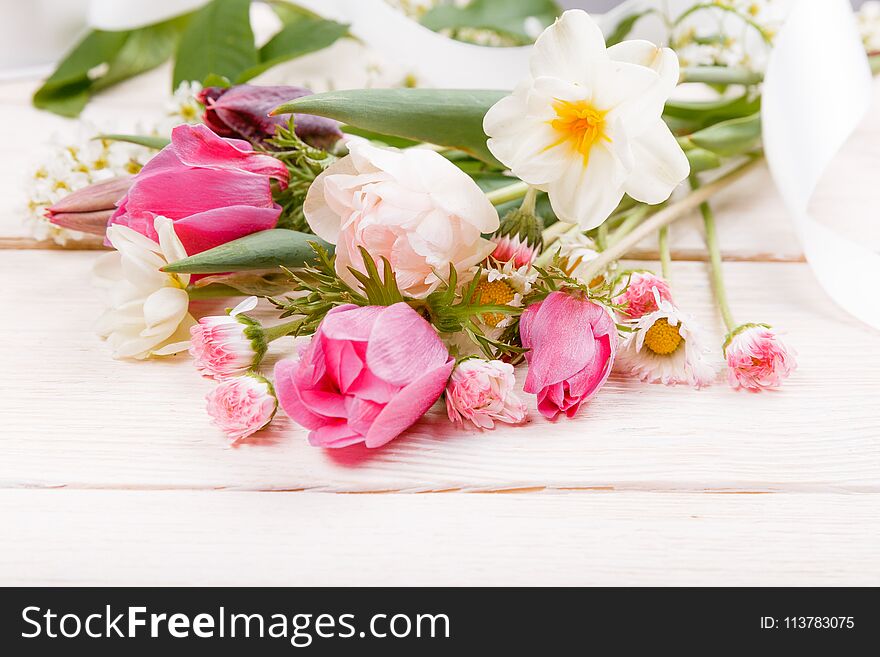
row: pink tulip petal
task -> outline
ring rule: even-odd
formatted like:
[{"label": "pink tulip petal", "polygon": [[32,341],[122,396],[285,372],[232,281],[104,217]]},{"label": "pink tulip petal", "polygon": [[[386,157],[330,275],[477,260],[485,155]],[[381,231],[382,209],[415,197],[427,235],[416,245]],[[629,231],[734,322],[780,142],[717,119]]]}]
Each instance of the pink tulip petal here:
[{"label": "pink tulip petal", "polygon": [[384,312],[386,308],[379,306],[368,306],[360,307],[349,304],[332,309],[325,317],[320,326],[320,331],[328,338],[335,340],[346,340],[366,342],[370,337],[371,332],[378,316]]},{"label": "pink tulip petal", "polygon": [[392,440],[418,420],[442,394],[455,363],[452,358],[444,364],[428,371],[401,390],[396,397],[392,399],[375,419],[365,439],[366,446],[372,448],[381,446]]},{"label": "pink tulip petal", "polygon": [[404,386],[420,378],[425,372],[445,363],[448,358],[448,351],[432,326],[404,302],[389,306],[376,320],[371,333],[367,351],[367,365],[372,372],[389,383]]},{"label": "pink tulip petal", "polygon": [[362,435],[368,434],[374,422],[385,406],[384,404],[379,404],[354,397],[348,397],[346,400],[347,414],[347,421],[350,428]]},{"label": "pink tulip petal", "polygon": [[175,232],[189,255],[193,255],[258,231],[267,230],[275,227],[281,212],[280,206],[267,208],[244,205],[234,205],[205,211],[190,215],[174,223]]},{"label": "pink tulip petal", "polygon": [[91,212],[102,210],[113,209],[130,188],[134,180],[133,176],[123,176],[92,184],[65,196],[50,208],[51,214],[62,213],[72,213]]},{"label": "pink tulip petal", "polygon": [[271,156],[254,152],[249,143],[239,140],[230,140],[219,137],[206,126],[182,124],[173,129],[171,147],[182,164],[194,167],[213,167],[223,169],[235,168],[276,179],[286,188],[289,175],[287,168],[281,161]]},{"label": "pink tulip petal", "polygon": [[394,396],[400,390],[400,386],[389,383],[378,377],[368,369],[364,369],[358,378],[350,388],[349,392],[364,400],[384,404],[391,400]]},{"label": "pink tulip petal", "polygon": [[327,417],[347,418],[346,401],[346,397],[335,391],[329,391],[309,389],[299,390],[299,397],[303,404],[316,415]]},{"label": "pink tulip petal", "polygon": [[524,387],[525,392],[536,393],[548,385],[566,380],[581,370],[593,357],[595,346],[590,320],[595,316],[593,304],[564,293],[554,292],[545,299],[528,329],[531,348],[530,364]]},{"label": "pink tulip petal", "polygon": [[300,363],[291,359],[278,361],[274,368],[275,387],[280,404],[287,415],[302,426],[309,429],[317,429],[327,423],[328,419],[312,412],[301,400],[295,380]]},{"label": "pink tulip petal", "polygon": [[327,366],[338,388],[342,393],[346,393],[364,369],[364,364],[351,342],[327,339],[324,343],[324,350]]},{"label": "pink tulip petal", "polygon": [[339,448],[348,446],[363,441],[363,436],[354,431],[345,421],[340,422],[325,424],[312,430],[308,437],[309,442],[312,446],[330,448]]}]

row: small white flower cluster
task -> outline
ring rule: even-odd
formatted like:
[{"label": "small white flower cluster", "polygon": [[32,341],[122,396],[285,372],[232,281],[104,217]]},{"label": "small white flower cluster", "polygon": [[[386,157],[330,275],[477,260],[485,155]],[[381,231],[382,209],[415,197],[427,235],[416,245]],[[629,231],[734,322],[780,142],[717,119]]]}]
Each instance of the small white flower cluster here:
[{"label": "small white flower cluster", "polygon": [[876,0],[871,0],[864,3],[857,14],[857,19],[863,41],[867,52],[870,53],[880,53],[880,1]]},{"label": "small white flower cluster", "polygon": [[[24,219],[33,237],[39,240],[51,239],[61,245],[83,239],[85,234],[49,224],[45,216],[46,209],[68,194],[88,185],[122,175],[132,175],[138,172],[155,153],[149,149],[132,144],[95,139],[99,132],[91,123],[80,121],[77,129],[71,133],[53,135],[45,154],[44,162],[31,171],[25,183],[27,197]],[[166,105],[165,114],[161,120],[151,125],[139,125],[134,133],[168,136],[173,127],[181,123],[200,123],[201,107],[196,98],[202,87],[198,82],[182,82]]]},{"label": "small white flower cluster", "polygon": [[79,240],[85,237],[83,233],[61,228],[50,224],[45,216],[46,209],[68,194],[88,185],[118,176],[137,173],[153,154],[149,149],[131,144],[95,139],[98,130],[84,121],[73,135],[53,135],[44,163],[31,172],[26,181],[27,200],[24,215],[32,235],[39,240],[51,239],[62,246],[69,240]]},{"label": "small white flower cluster", "polygon": [[[715,7],[708,7],[685,18],[674,28],[670,37],[670,44],[679,56],[681,66],[722,66],[761,69],[766,59],[762,42],[772,41],[781,23],[782,16],[780,3],[769,0],[714,0]],[[707,12],[713,12],[712,21],[705,20]]]}]

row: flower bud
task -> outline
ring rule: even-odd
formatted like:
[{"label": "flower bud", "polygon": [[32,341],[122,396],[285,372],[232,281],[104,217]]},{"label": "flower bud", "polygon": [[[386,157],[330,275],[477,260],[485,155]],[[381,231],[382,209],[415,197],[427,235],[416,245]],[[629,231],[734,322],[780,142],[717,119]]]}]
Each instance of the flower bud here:
[{"label": "flower bud", "polygon": [[796,354],[771,327],[761,324],[746,324],[737,328],[728,335],[723,347],[725,358],[727,363],[729,384],[734,388],[743,388],[754,391],[779,387],[784,379],[788,377],[797,367]]},{"label": "flower bud", "polygon": [[135,178],[128,176],[123,176],[110,179],[84,187],[66,196],[46,210],[46,216],[53,225],[90,234],[104,235],[110,218],[116,209],[116,205],[127,193]]},{"label": "flower bud", "polygon": [[272,419],[277,409],[278,403],[272,384],[264,377],[254,371],[244,375],[225,380],[206,396],[207,410],[214,424],[224,432],[232,443],[240,441],[266,426]]},{"label": "flower bud", "polygon": [[202,317],[196,325],[191,327],[191,342],[189,350],[197,369],[201,374],[218,380],[241,374],[259,365],[267,350],[267,340],[261,323],[243,314],[257,306],[257,297],[249,297],[226,315]]},{"label": "flower bud", "polygon": [[[291,114],[269,115],[271,111],[284,103],[313,93],[308,89],[291,86],[270,86],[236,85],[228,88],[208,87],[199,92],[198,100],[205,106],[204,122],[212,131],[223,137],[244,139],[256,145],[264,145],[264,141],[274,136],[277,125],[287,125]],[[295,114],[295,131],[298,137],[313,147],[326,149],[333,145],[342,135],[337,122],[326,118],[303,114]]]},{"label": "flower bud", "polygon": [[466,421],[482,429],[493,429],[496,422],[519,424],[525,419],[525,405],[514,392],[515,384],[514,368],[511,364],[496,360],[488,361],[476,358],[469,358],[458,364],[452,373],[445,392],[447,411],[450,420],[462,424]]},{"label": "flower bud", "polygon": [[516,267],[529,266],[540,253],[543,247],[543,241],[542,237],[543,223],[541,219],[532,212],[522,208],[518,208],[507,213],[501,221],[499,228],[491,239],[497,245],[492,254],[493,258],[499,262],[503,263],[512,261]]}]

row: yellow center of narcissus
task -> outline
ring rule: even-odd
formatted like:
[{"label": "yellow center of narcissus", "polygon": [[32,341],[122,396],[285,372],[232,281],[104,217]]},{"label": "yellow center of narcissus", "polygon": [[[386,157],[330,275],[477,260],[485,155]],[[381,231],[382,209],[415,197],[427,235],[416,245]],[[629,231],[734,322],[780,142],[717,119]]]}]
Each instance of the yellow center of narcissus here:
[{"label": "yellow center of narcissus", "polygon": [[671,326],[666,318],[659,318],[647,331],[645,337],[644,344],[654,353],[660,355],[668,355],[674,352],[683,341],[677,326]]},{"label": "yellow center of narcissus", "polygon": [[553,105],[557,116],[548,123],[560,134],[560,139],[549,147],[550,148],[566,141],[570,142],[572,146],[584,158],[584,167],[588,163],[590,151],[595,144],[600,141],[611,141],[606,132],[606,123],[605,119],[607,111],[598,110],[593,104],[586,100],[574,101],[557,100]]},{"label": "yellow center of narcissus", "polygon": [[[509,303],[514,299],[515,293],[514,289],[504,280],[490,281],[483,279],[476,287],[472,301],[474,303],[489,305],[505,305]],[[504,318],[504,315],[499,313],[484,313],[481,318],[486,325],[494,327]]]}]

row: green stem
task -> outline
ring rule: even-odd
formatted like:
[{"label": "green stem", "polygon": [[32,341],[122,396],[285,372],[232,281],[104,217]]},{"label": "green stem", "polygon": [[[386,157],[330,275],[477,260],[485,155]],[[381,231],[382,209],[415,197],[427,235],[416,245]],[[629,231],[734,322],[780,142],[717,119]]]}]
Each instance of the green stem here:
[{"label": "green stem", "polygon": [[729,84],[752,85],[760,83],[763,79],[763,73],[742,68],[719,66],[697,66],[683,68],[680,73],[680,83],[697,82],[709,84],[731,85]]},{"label": "green stem", "polygon": [[493,205],[498,205],[521,198],[526,195],[531,188],[526,182],[517,182],[486,193],[487,197]]},{"label": "green stem", "polygon": [[673,22],[673,26],[678,26],[689,16],[695,13],[703,10],[724,11],[732,14],[738,17],[755,30],[767,44],[772,46],[772,39],[760,24],[751,18],[742,13],[734,7],[726,6],[716,2],[706,2],[694,5],[684,12]]},{"label": "green stem", "polygon": [[[722,262],[714,215],[707,201],[700,205],[700,210],[703,218],[706,236],[706,241],[710,258],[710,267],[712,290],[724,322],[729,332],[737,327],[731,312],[727,298],[722,269]],[[695,190],[699,188],[699,182],[695,176],[690,176],[691,187]]]},{"label": "green stem", "polygon": [[669,248],[669,236],[668,238],[669,229],[668,225],[662,227],[659,231],[659,251],[662,276],[667,282],[671,280],[671,256]]},{"label": "green stem", "polygon": [[617,229],[609,236],[607,246],[610,247],[614,245],[635,229],[648,215],[651,210],[651,206],[645,205],[640,205],[632,210],[621,223]]},{"label": "green stem", "polygon": [[729,186],[756,166],[763,158],[755,158],[749,160],[708,184],[692,192],[682,200],[665,207],[640,224],[628,235],[601,253],[598,257],[591,261],[581,277],[586,280],[590,280],[601,273],[613,262],[621,258],[635,245],[643,239],[652,235],[662,227],[670,224],[686,215],[715,194]]},{"label": "green stem", "polygon": [[295,333],[300,327],[304,320],[301,318],[270,327],[264,327],[263,332],[266,342],[269,343],[279,338]]},{"label": "green stem", "polygon": [[601,251],[607,248],[608,238],[608,227],[607,222],[604,222],[598,227],[596,235],[596,244],[599,251]]},{"label": "green stem", "polygon": [[536,202],[538,190],[530,185],[525,194],[521,205],[520,210],[534,216],[536,207]]},{"label": "green stem", "polygon": [[872,73],[876,76],[880,71],[880,52],[877,52],[869,54],[869,63]]}]

